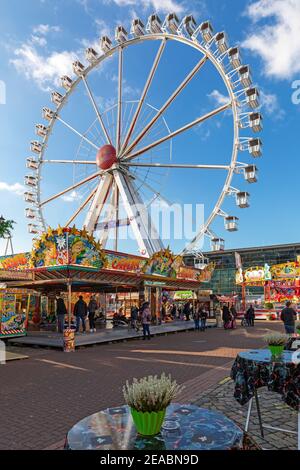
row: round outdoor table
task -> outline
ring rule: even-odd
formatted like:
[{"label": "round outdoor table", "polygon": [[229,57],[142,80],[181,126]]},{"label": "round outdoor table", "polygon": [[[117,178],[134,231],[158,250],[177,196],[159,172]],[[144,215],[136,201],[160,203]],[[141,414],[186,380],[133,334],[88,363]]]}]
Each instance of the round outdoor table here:
[{"label": "round outdoor table", "polygon": [[234,397],[242,405],[248,402],[254,396],[254,392],[258,387],[267,386],[270,391],[273,391],[281,394],[284,401],[295,410],[299,411],[300,397],[300,351],[284,351],[280,357],[275,359],[268,349],[258,349],[239,353],[232,367],[231,376],[235,383]]},{"label": "round outdoor table", "polygon": [[[274,427],[262,424],[259,401],[257,393],[257,389],[266,385],[269,391],[279,393],[286,404],[298,412],[298,449],[300,445],[299,429],[300,425],[300,350],[294,351],[285,350],[279,357],[274,358],[268,349],[259,349],[239,353],[236,358],[231,371],[231,378],[235,381],[234,395],[235,399],[242,405],[249,403],[245,429],[246,433],[248,431],[253,399],[255,397],[262,438],[264,437],[263,428],[278,429]],[[296,432],[279,429],[281,431],[296,434]]]},{"label": "round outdoor table", "polygon": [[193,405],[183,405],[174,403],[170,405],[167,410],[161,433],[153,437],[143,437],[137,434],[135,426],[132,419],[130,410],[128,406],[106,409],[85,418],[79,422],[69,431],[67,435],[65,448],[71,450],[190,450],[219,450],[242,449],[243,441],[243,431],[229,419],[220,413],[216,412]]}]

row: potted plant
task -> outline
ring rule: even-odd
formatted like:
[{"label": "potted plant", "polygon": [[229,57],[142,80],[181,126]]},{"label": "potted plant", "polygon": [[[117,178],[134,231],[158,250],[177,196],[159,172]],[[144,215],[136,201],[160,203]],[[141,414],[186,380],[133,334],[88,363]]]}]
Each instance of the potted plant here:
[{"label": "potted plant", "polygon": [[269,310],[270,310],[274,309],[274,307],[273,303],[269,302],[265,302],[265,308]]},{"label": "potted plant", "polygon": [[161,377],[153,376],[144,377],[138,380],[135,377],[130,385],[128,380],[123,388],[124,399],[127,405],[130,407],[133,420],[139,434],[145,436],[153,436],[159,433],[165,417],[166,409],[181,388],[175,381],[172,381],[171,376],[167,376],[163,373]]},{"label": "potted plant", "polygon": [[269,349],[271,352],[272,356],[279,356],[283,353],[284,347],[287,341],[287,336],[282,334],[276,333],[267,334],[264,338],[268,345]]},{"label": "potted plant", "polygon": [[300,335],[300,321],[297,321],[295,324],[295,328],[297,333]]}]

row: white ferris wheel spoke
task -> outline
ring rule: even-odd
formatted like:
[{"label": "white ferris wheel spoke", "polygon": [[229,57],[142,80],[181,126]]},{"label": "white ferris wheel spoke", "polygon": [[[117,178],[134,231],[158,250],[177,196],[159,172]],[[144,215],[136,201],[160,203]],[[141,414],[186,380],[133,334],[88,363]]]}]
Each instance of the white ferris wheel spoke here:
[{"label": "white ferris wheel spoke", "polygon": [[54,195],[39,204],[40,208],[41,207],[58,198],[63,195],[92,180],[100,176],[102,172],[100,171],[98,172],[93,174],[77,183]]},{"label": "white ferris wheel spoke", "polygon": [[[120,171],[114,171],[114,177],[118,187],[121,198],[122,198],[125,210],[139,247],[141,253],[144,253],[145,256],[150,256],[164,247],[158,235],[147,210],[134,187],[133,181]],[[152,239],[150,233],[154,235]]]},{"label": "white ferris wheel spoke", "polygon": [[73,132],[76,134],[88,143],[97,150],[99,150],[99,147],[95,144],[89,139],[84,135],[78,131],[64,120],[59,116],[57,116],[56,119],[58,120]]},{"label": "white ferris wheel spoke", "polygon": [[72,223],[82,210],[83,210],[93,197],[96,192],[97,188],[97,187],[93,189],[93,190],[88,196],[85,200],[76,211],[70,218],[67,222],[65,226],[68,227]]},{"label": "white ferris wheel spoke", "polygon": [[164,142],[169,140],[183,132],[188,130],[194,126],[201,123],[210,118],[228,109],[231,105],[231,101],[221,106],[202,116],[171,133],[152,143],[143,148],[138,150],[127,156],[124,160],[131,160]]},{"label": "white ferris wheel spoke", "polygon": [[46,159],[48,160],[43,160],[42,163],[46,163],[57,164],[55,163],[62,164],[69,164],[92,165],[96,165],[96,163],[95,161],[87,160],[50,160]]},{"label": "white ferris wheel spoke", "polygon": [[129,176],[139,181],[148,189],[152,192],[153,192],[155,196],[160,198],[163,201],[169,206],[170,206],[173,204],[168,200],[159,192],[148,183],[137,175],[135,174],[134,176],[132,175]]},{"label": "white ferris wheel spoke", "polygon": [[85,77],[83,76],[82,75],[82,79],[86,88],[89,98],[95,111],[97,117],[106,139],[108,143],[112,145],[112,142],[110,137],[105,126],[94,97]]},{"label": "white ferris wheel spoke", "polygon": [[161,58],[166,45],[167,39],[164,39],[161,43],[156,56],[148,77],[140,99],[136,110],[133,118],[122,146],[121,153],[122,154],[127,145],[134,130],[141,111],[143,105],[146,97],[149,90],[154,77]]},{"label": "white ferris wheel spoke", "polygon": [[229,170],[231,166],[227,165],[216,165],[194,164],[172,164],[150,163],[134,163],[126,162],[126,161],[121,164],[127,167],[144,167],[148,168],[152,167],[161,168],[175,168],[182,169],[186,168],[197,169],[216,169]]},{"label": "white ferris wheel spoke", "polygon": [[117,155],[119,154],[122,129],[122,92],[123,70],[123,50],[122,46],[120,46],[119,53],[119,60],[118,81],[118,100],[117,119],[116,140],[116,151]]},{"label": "white ferris wheel spoke", "polygon": [[91,205],[88,212],[85,220],[84,225],[86,229],[89,233],[93,233],[97,224],[102,211],[109,197],[112,186],[113,176],[109,173],[105,173],[104,177],[99,184],[96,191]]},{"label": "white ferris wheel spoke", "polygon": [[177,88],[152,119],[140,133],[136,138],[125,150],[124,155],[128,155],[128,154],[141,140],[147,133],[154,124],[171,104],[188,84],[197,73],[207,60],[208,58],[206,54],[196,65]]},{"label": "white ferris wheel spoke", "polygon": [[110,203],[107,209],[102,222],[101,223],[101,229],[95,229],[97,230],[97,234],[99,234],[99,240],[103,248],[106,246],[110,230],[109,225],[109,221],[110,223],[113,219],[115,214],[115,207],[113,204],[115,192],[115,184],[113,183],[111,187],[110,198]]},{"label": "white ferris wheel spoke", "polygon": [[114,195],[115,219],[116,226],[115,227],[115,245],[114,247],[115,251],[118,251],[118,238],[119,232],[118,228],[119,212],[119,190],[116,182],[114,181],[115,188]]}]

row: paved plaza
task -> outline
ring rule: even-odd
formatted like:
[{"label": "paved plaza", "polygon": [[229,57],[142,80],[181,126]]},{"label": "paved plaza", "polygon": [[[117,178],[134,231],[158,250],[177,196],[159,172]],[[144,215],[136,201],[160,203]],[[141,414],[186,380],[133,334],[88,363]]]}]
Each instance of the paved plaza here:
[{"label": "paved plaza", "polygon": [[[126,380],[151,374],[171,373],[176,380],[185,387],[177,401],[184,403],[194,402],[205,407],[218,409],[241,425],[246,408],[239,405],[232,397],[232,383],[228,378],[233,361],[239,351],[265,346],[261,337],[271,330],[282,331],[282,325],[278,322],[267,322],[261,321],[253,328],[246,329],[239,327],[231,332],[216,328],[210,328],[205,333],[190,331],[154,336],[149,342],[136,339],[110,344],[97,345],[80,349],[68,354],[52,349],[23,346],[10,346],[9,351],[29,356],[27,360],[11,361],[1,367],[1,388],[0,395],[2,402],[7,404],[2,411],[2,422],[6,424],[0,428],[0,449],[62,449],[66,432],[79,420],[102,409],[123,404],[122,387]],[[296,423],[293,413],[281,402],[280,397],[274,394],[268,394],[267,400],[268,410],[263,407],[263,413],[267,413],[267,422],[274,420],[282,426],[287,420],[292,428]],[[255,418],[250,427],[250,434],[264,448],[278,449],[283,444],[290,448],[295,448],[295,439],[280,436],[276,433],[268,433],[265,443],[259,439]]]}]

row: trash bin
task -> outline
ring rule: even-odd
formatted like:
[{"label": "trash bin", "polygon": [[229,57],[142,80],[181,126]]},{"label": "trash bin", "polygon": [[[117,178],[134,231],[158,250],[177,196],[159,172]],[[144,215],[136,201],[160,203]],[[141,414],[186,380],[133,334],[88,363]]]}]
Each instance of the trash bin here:
[{"label": "trash bin", "polygon": [[63,346],[64,352],[74,352],[75,350],[75,330],[73,329],[67,328],[69,329],[65,329],[63,335]]}]

